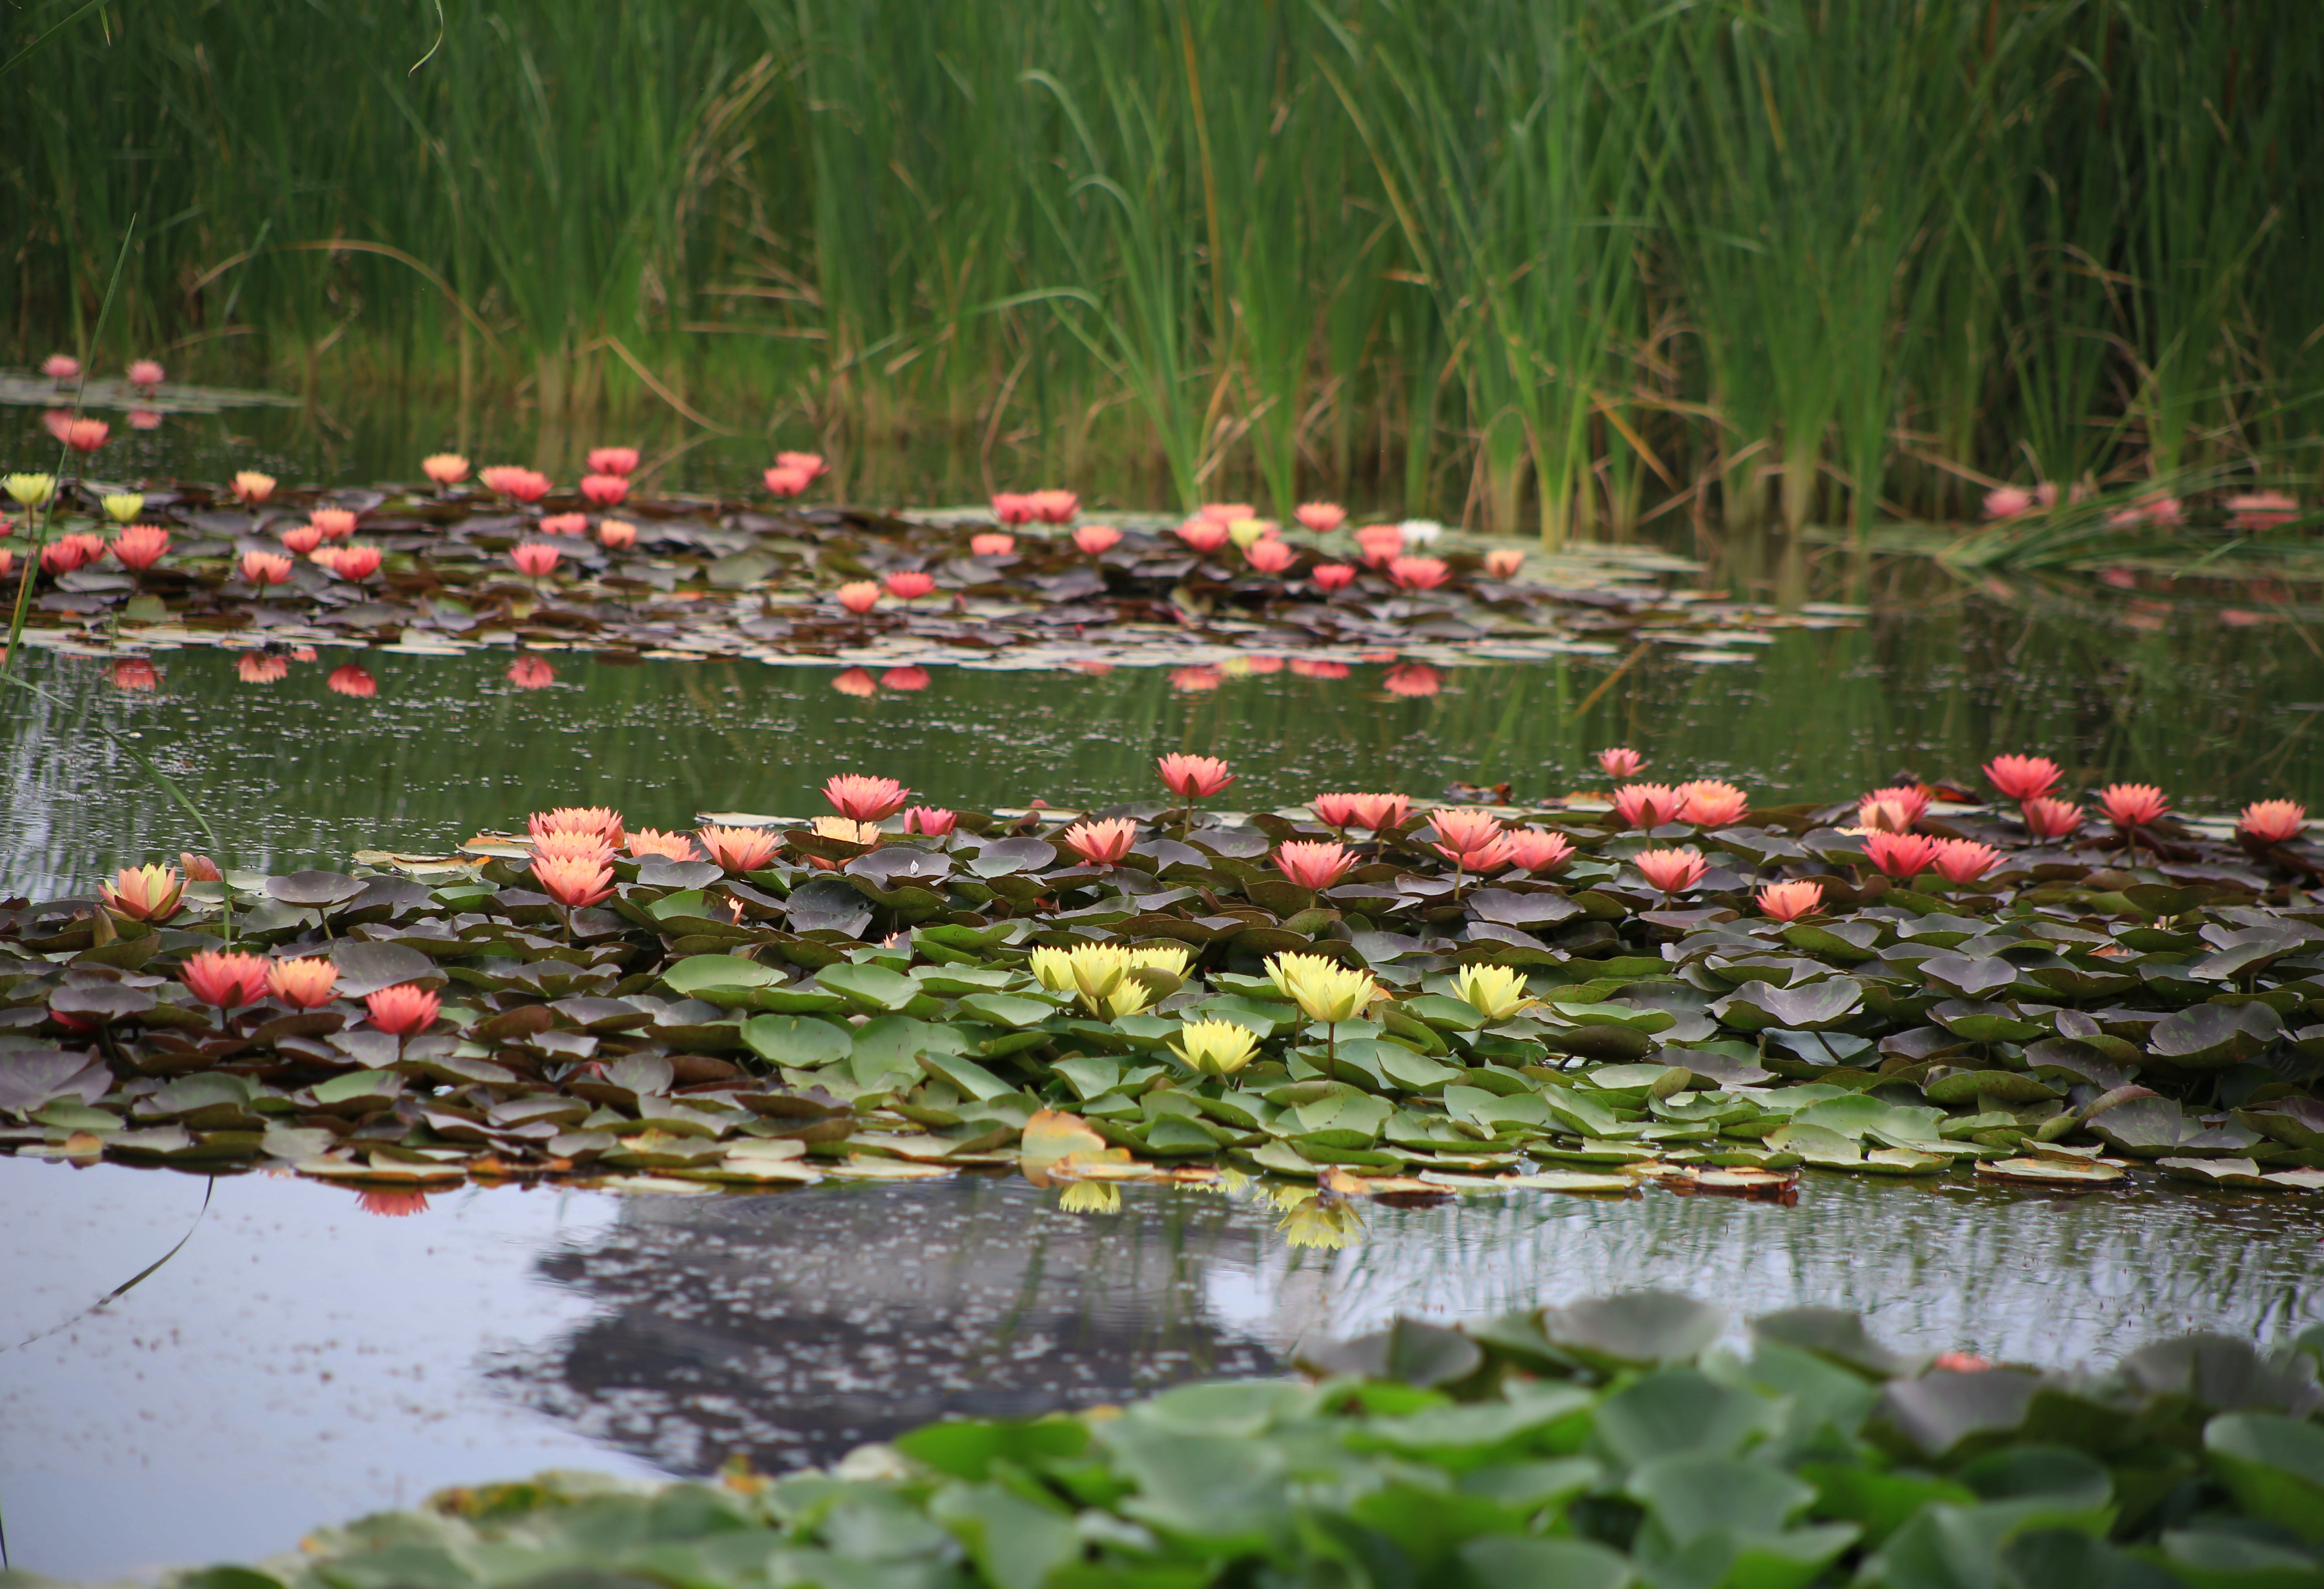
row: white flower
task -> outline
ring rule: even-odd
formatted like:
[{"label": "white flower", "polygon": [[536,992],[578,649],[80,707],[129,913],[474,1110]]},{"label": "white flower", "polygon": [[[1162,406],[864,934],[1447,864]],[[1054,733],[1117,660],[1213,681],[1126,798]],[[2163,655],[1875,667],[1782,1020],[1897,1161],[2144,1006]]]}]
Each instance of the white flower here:
[{"label": "white flower", "polygon": [[1433,520],[1415,519],[1403,522],[1397,526],[1406,547],[1430,545],[1439,540],[1444,532],[1444,525]]}]

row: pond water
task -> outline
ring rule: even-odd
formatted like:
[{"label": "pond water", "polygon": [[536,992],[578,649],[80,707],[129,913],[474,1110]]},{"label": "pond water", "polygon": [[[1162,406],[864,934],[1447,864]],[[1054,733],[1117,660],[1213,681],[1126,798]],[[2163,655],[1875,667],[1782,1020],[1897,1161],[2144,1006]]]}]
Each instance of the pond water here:
[{"label": "pond water", "polygon": [[[438,1197],[410,1217],[371,1217],[348,1191],[265,1174],[224,1178],[0,1159],[0,1505],[16,1566],[79,1578],[287,1549],[310,1523],[414,1501],[435,1488],[568,1465],[636,1474],[702,1475],[740,1452],[767,1470],[834,1460],[853,1446],[949,1413],[993,1417],[1113,1402],[1184,1378],[1280,1372],[1304,1341],[1357,1334],[1400,1314],[1449,1320],[1646,1286],[1688,1292],[1744,1316],[1808,1302],[1860,1309],[1890,1344],[1924,1352],[1956,1347],[2042,1365],[2107,1361],[2155,1338],[2201,1328],[2274,1343],[2324,1317],[2324,1219],[2307,1200],[2141,1187],[2074,1199],[1997,1187],[1935,1190],[1811,1172],[1792,1208],[1653,1191],[1624,1202],[1520,1192],[1423,1209],[1371,1208],[1339,1250],[1296,1244],[1303,1227],[1257,1196],[1125,1187],[1118,1214],[1076,1215],[1019,1179],[982,1178],[716,1198],[479,1187]],[[187,1237],[152,1278],[92,1314],[85,1309]]]},{"label": "pond water", "polygon": [[[469,1189],[404,1219],[370,1218],[346,1191],[263,1174],[220,1179],[0,1159],[0,1511],[15,1566],[75,1577],[286,1548],[308,1524],[551,1464],[698,1474],[739,1451],[770,1467],[817,1460],[945,1412],[1021,1412],[1112,1400],[1186,1376],[1277,1372],[1304,1339],[1362,1330],[1402,1311],[1445,1319],[1639,1286],[1671,1287],[1748,1314],[1806,1302],[1863,1308],[1889,1342],[2056,1363],[2105,1358],[2188,1328],[2276,1341],[2324,1316],[2324,1217],[2310,1199],[2181,1191],[2154,1180],[2077,1200],[1993,1187],[1932,1189],[1811,1173],[1794,1208],[1666,1195],[1609,1203],[1522,1193],[1424,1210],[1370,1209],[1347,1247],[1323,1251],[1259,1197],[1128,1187],[1118,1214],[1076,1215],[1020,1180],[978,1178],[712,1199]],[[2080,783],[2153,781],[2191,812],[2324,791],[2324,653],[2284,592],[1963,582],[1924,562],[1863,563],[1824,547],[1688,542],[1704,587],[1793,605],[1821,597],[1861,609],[1851,627],[1774,633],[1748,662],[1708,667],[1661,654],[1443,668],[1432,694],[1394,694],[1380,666],[1337,680],[1259,671],[1188,694],[1158,668],[1089,674],[931,669],[920,688],[842,693],[835,667],[733,661],[617,663],[586,651],[543,651],[554,681],[520,689],[504,651],[440,659],[328,649],[272,685],[243,684],[230,654],[195,648],[159,655],[157,688],[117,688],[103,661],[36,654],[26,668],[54,698],[10,702],[0,744],[0,895],[58,896],[118,864],[201,846],[198,832],[98,724],[151,754],[210,817],[234,864],[272,871],[342,864],[360,847],[435,853],[550,804],[604,803],[664,827],[706,811],[806,812],[833,771],[890,772],[940,804],[1086,806],[1155,798],[1150,758],[1170,749],[1226,755],[1241,775],[1230,804],[1271,807],[1332,787],[1437,793],[1449,780],[1514,783],[1518,799],[1603,784],[1590,753],[1628,742],[1669,776],[1728,776],[1767,800],[1843,798],[1908,769],[1961,779],[2003,750],[2053,754]],[[140,438],[114,462],[126,474],[266,460],[290,478],[367,479],[453,438],[426,413],[341,428],[254,412]],[[83,1312],[192,1231],[181,1252],[124,1298]],[[375,694],[337,694],[325,676],[348,661],[368,670]],[[944,478],[922,500],[973,494],[975,478]]]}]

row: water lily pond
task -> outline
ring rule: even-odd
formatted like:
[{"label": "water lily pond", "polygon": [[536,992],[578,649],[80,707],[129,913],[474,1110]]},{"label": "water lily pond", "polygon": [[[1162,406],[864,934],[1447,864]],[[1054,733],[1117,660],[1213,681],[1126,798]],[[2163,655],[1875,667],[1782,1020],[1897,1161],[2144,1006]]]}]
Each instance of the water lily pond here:
[{"label": "water lily pond", "polygon": [[[1577,1006],[1681,1022],[1654,1064],[1606,1072],[1621,1122],[1595,1104],[1529,1121],[1462,1103],[1390,1142],[1436,1180],[1372,1196],[1278,1147],[1169,1175],[1019,1175],[970,1107],[1015,1039],[965,1050],[862,1141],[879,1164],[949,1158],[944,1179],[871,1171],[816,1181],[794,1141],[623,1157],[604,1113],[726,1108],[745,1135],[790,1118],[768,1099],[787,1086],[816,1099],[807,1114],[885,1095],[869,1043],[833,1070],[790,1047],[872,996],[881,937],[925,917],[809,925],[797,938],[746,924],[737,871],[733,940],[781,941],[796,979],[766,991],[704,975],[654,997],[648,1038],[769,1011],[788,1034],[752,1041],[762,1091],[674,1102],[735,1067],[607,1071],[590,1107],[518,1116],[534,1104],[450,1039],[389,1044],[334,1017],[106,1036],[143,1075],[117,1098],[15,1048],[0,1160],[0,1493],[12,1560],[84,1578],[287,1547],[312,1520],[408,1504],[445,1485],[582,1466],[643,1477],[707,1475],[738,1455],[761,1470],[838,1461],[848,1450],[939,1418],[1025,1416],[1133,1399],[1186,1379],[1285,1372],[1302,1347],[1385,1326],[1656,1287],[1714,1300],[1740,1321],[1804,1304],[1862,1311],[1890,1345],[2047,1366],[2105,1361],[2191,1329],[2269,1346],[2324,1320],[2323,1125],[2284,1079],[2324,1034],[2304,1025],[2307,847],[2246,873],[2226,844],[2237,807],[2324,788],[2317,616],[2291,594],[2126,571],[2116,583],[1966,580],[1914,559],[1864,560],[1812,541],[1634,547],[1515,640],[1401,611],[1305,652],[1281,631],[1172,633],[1112,651],[1094,615],[962,651],[956,635],[627,633],[327,622],[329,594],[293,621],[176,632],[87,620],[29,654],[5,741],[2,896],[81,900],[118,867],[210,847],[138,752],[208,817],[234,885],[451,855],[476,834],[521,834],[529,812],[601,805],[682,833],[703,820],[819,811],[825,779],[884,774],[918,800],[1007,820],[1038,801],[1069,811],[1123,808],[1147,819],[1143,921],[1222,886],[1267,841],[1167,847],[1157,755],[1216,754],[1238,781],[1215,805],[1324,838],[1298,808],[1321,790],[1403,790],[1599,823],[1608,745],[1649,759],[1651,778],[1724,780],[1862,882],[1852,851],[1808,813],[1904,781],[1973,787],[1985,761],[2008,751],[2056,757],[2072,790],[2152,781],[2190,819],[2173,853],[2186,886],[2044,855],[2009,885],[2087,880],[2077,903],[2129,898],[2121,950],[2094,936],[2010,984],[1997,938],[1874,892],[1855,938],[1792,938],[1838,959],[1656,1006],[1640,990],[1661,968],[1634,956],[1597,982],[1549,970],[1542,878],[1463,929],[1573,991]],[[359,1091],[237,1060],[240,1092],[176,1097],[194,1055],[256,1039],[423,1087],[505,1136],[430,1137],[365,1165],[318,1121],[363,1119]],[[2118,1064],[2160,1026],[2072,1008],[2136,979],[2089,957],[2163,950],[2235,955],[2216,932],[2291,934],[2220,972],[2252,1004],[2204,1003],[2209,987],[2151,979],[2187,1008],[2193,1036],[2129,1087]],[[1348,1064],[1376,1068],[1353,1088],[1336,1044],[1284,1021],[1253,1072],[1283,1107],[1434,1083],[1352,1043]],[[1929,984],[1895,1025],[1825,1039],[1857,1007],[1811,1008],[1858,955],[1885,955]],[[530,1062],[586,1058],[600,1037],[508,1023],[522,992],[493,970],[446,992]],[[132,962],[12,1002],[10,1042],[55,1011],[159,1012]],[[1806,1125],[1700,1146],[1736,1121],[1699,1102],[1778,1076],[1821,1088]],[[718,961],[691,872],[624,873],[674,951]],[[1582,864],[1666,947],[1714,930],[1615,873],[1637,847],[1617,836]],[[1353,914],[1367,956],[1415,1009],[1447,1004],[1441,957]],[[1167,1146],[1161,1121],[1116,1110],[1088,1135],[1090,1166]],[[1016,964],[937,991],[978,1017],[1037,993]],[[604,987],[554,989],[602,1036],[609,1062],[637,1029]],[[1121,1100],[1115,1090],[1146,1057],[1069,1060],[1074,1107]],[[444,1141],[486,1141],[531,1185],[463,1184]],[[1606,1184],[1650,1110],[1667,1172]],[[13,917],[10,932],[71,955],[69,911]],[[1370,1175],[1396,1159],[1308,1132],[1320,1160]],[[1476,1021],[1419,1035],[1489,1069]],[[2098,1141],[2034,1132],[2046,1110],[2089,1111]],[[568,906],[563,930],[585,944],[626,929]],[[1542,1165],[1531,1184],[1486,1185],[1528,1143]],[[1042,840],[1060,896],[1096,886]],[[1070,988],[1024,1018],[1069,1029]],[[553,912],[503,933],[552,948]],[[820,983],[834,931],[862,952]],[[1748,909],[1748,864],[1711,887]],[[2288,1069],[2247,1061],[2277,1036]]]}]

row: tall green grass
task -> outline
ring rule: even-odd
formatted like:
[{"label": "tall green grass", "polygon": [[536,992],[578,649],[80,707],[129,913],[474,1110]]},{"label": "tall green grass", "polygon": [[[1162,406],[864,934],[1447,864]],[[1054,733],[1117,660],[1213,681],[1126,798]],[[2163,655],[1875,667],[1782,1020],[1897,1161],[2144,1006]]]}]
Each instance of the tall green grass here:
[{"label": "tall green grass", "polygon": [[[180,373],[289,383],[322,399],[391,383],[537,406],[548,430],[652,405],[860,458],[936,434],[996,485],[1069,480],[1094,456],[1132,459],[1177,501],[1251,494],[1278,513],[1323,494],[1549,538],[1614,533],[1679,507],[1738,522],[1961,515],[1992,481],[2315,476],[2324,457],[2324,8],[2306,0],[492,0],[447,5],[440,51],[434,7],[400,0],[310,0],[307,5],[106,7],[52,44],[0,101],[0,346],[21,363],[61,346],[118,361],[158,351]],[[105,274],[132,213],[144,216],[105,346],[87,350]],[[0,53],[69,13],[71,0],[0,9]]]}]

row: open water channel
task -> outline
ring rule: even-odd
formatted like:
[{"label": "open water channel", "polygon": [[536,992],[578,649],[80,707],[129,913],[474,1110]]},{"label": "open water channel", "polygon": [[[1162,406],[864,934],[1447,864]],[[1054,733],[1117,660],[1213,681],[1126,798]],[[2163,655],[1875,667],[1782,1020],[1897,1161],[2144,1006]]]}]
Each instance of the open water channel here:
[{"label": "open water channel", "polygon": [[[1646,1285],[1688,1291],[1747,1315],[1808,1302],[1863,1309],[1890,1343],[2053,1364],[2102,1359],[2191,1328],[2275,1342],[2324,1316],[2324,1214],[2310,1197],[2187,1191],[2153,1179],[2081,1197],[1809,1174],[1790,1208],[1649,1192],[1607,1203],[1528,1192],[1366,1215],[1333,1247],[1257,1194],[1127,1188],[1118,1213],[1067,1214],[1055,1191],[994,1178],[696,1198],[578,1190],[466,1190],[386,1218],[345,1190],[266,1174],[218,1178],[0,1159],[0,1516],[14,1566],[83,1579],[288,1548],[308,1524],[549,1465],[698,1474],[741,1453],[768,1469],[816,1462],[945,1412],[1017,1413],[1116,1400],[1180,1378],[1279,1372],[1305,1340],[1362,1330],[1401,1312],[1445,1320]],[[194,648],[157,658],[158,688],[124,692],[96,659],[31,658],[54,701],[11,705],[0,741],[0,896],[83,891],[108,866],[197,847],[198,836],[98,723],[152,754],[217,823],[236,864],[279,872],[378,848],[435,854],[548,804],[610,803],[640,823],[682,827],[699,811],[804,812],[831,771],[889,772],[948,805],[1093,804],[1151,798],[1150,758],[1173,748],[1226,755],[1241,774],[1234,804],[1280,805],[1331,787],[1435,793],[1450,780],[1514,783],[1519,799],[1597,784],[1591,751],[1628,742],[1671,776],[1727,776],[1766,799],[1842,798],[1904,769],[1967,779],[1997,751],[2049,753],[2082,781],[2153,781],[2193,813],[2324,793],[2324,654],[2284,593],[1960,582],[1921,563],[1876,566],[1729,545],[1697,578],[1757,599],[1819,595],[1863,610],[1849,626],[1774,633],[1741,663],[1582,659],[1443,669],[1434,693],[1393,693],[1378,666],[1337,680],[1258,671],[1190,694],[1153,668],[1092,674],[933,670],[920,687],[843,693],[834,667],[719,661],[616,665],[586,651],[543,652],[554,679],[520,689],[503,651],[445,658],[327,652],[272,685],[242,684],[228,654]],[[278,437],[274,449],[320,479],[359,478],[358,464]],[[325,675],[358,660],[375,694],[331,692]],[[115,1300],[94,1305],[182,1241],[165,1264]]]}]

